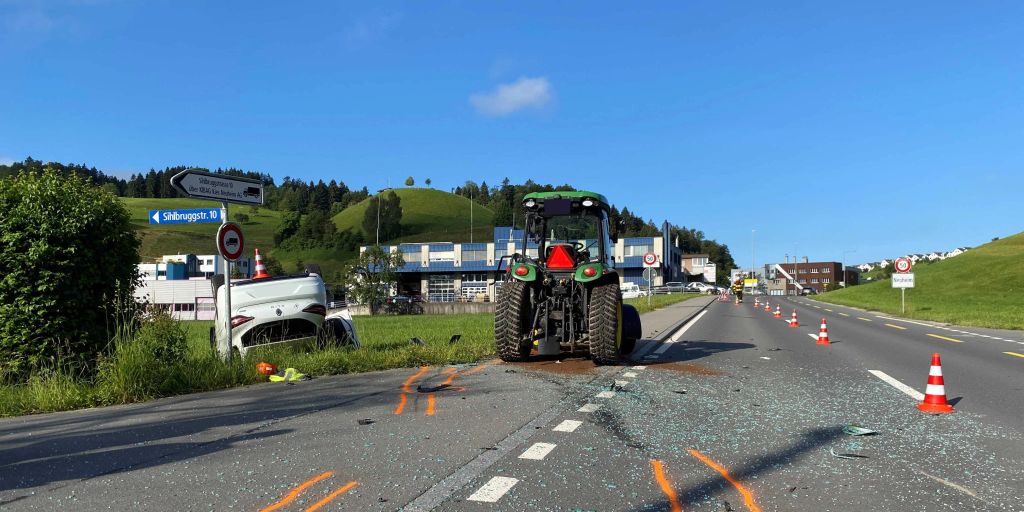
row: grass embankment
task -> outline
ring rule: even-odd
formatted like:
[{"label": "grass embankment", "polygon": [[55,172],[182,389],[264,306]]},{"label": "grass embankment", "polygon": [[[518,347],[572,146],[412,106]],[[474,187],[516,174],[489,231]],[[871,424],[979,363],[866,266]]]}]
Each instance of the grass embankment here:
[{"label": "grass embankment", "polygon": [[[162,397],[257,383],[267,379],[255,373],[255,363],[261,361],[272,362],[282,368],[291,367],[312,375],[325,375],[364,372],[424,365],[456,364],[474,362],[494,355],[493,314],[391,316],[358,316],[354,318],[362,344],[362,348],[337,347],[319,351],[275,350],[249,354],[246,359],[227,365],[212,353],[209,342],[210,321],[177,322],[160,320],[145,324],[133,338],[116,340],[113,354],[102,362],[96,376],[88,377],[64,371],[47,371],[38,373],[25,384],[0,385],[0,417],[137,402]],[[692,298],[695,294],[654,295],[649,308],[645,298],[627,300],[643,313]],[[448,343],[453,334],[461,334],[460,340],[453,344]],[[414,337],[422,338],[424,345],[413,344],[409,340]]]},{"label": "grass embankment", "polygon": [[[393,190],[399,196],[403,213],[402,222],[402,236],[387,243],[391,244],[409,242],[469,242],[471,231],[475,242],[486,242],[493,240],[493,211],[478,204],[472,204],[472,213],[473,221],[471,230],[470,211],[471,202],[467,198],[439,190],[422,188],[402,188]],[[333,218],[338,230],[362,231],[362,224],[365,213],[371,199],[367,199],[345,209]],[[364,233],[366,239],[372,241],[375,233]]]},{"label": "grass embankment", "polygon": [[[914,266],[915,288],[906,290],[906,317],[969,326],[1024,330],[1024,262],[1024,232],[983,245],[954,258]],[[891,279],[883,280],[811,297],[821,301],[873,310],[900,316],[900,290],[891,288]]]}]

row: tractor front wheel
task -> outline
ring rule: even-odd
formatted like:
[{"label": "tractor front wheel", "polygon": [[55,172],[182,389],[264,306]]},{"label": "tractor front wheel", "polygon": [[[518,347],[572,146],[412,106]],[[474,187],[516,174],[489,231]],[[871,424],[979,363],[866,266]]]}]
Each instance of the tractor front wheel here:
[{"label": "tractor front wheel", "polygon": [[503,284],[499,292],[496,306],[495,321],[495,328],[496,350],[502,360],[508,362],[518,362],[526,360],[529,356],[532,348],[531,340],[527,335],[532,323],[532,309],[530,303],[529,288],[527,283],[516,280],[511,280]]},{"label": "tractor front wheel", "polygon": [[610,365],[619,363],[620,345],[622,337],[621,312],[621,300],[618,282],[607,282],[594,286],[591,291],[588,315],[590,348],[591,356],[596,365]]}]

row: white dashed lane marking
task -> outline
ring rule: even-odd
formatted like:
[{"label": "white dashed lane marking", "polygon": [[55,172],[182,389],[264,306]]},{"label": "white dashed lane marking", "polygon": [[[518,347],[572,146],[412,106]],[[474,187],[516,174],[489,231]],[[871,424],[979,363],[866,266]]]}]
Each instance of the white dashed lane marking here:
[{"label": "white dashed lane marking", "polygon": [[537,442],[519,456],[520,459],[537,460],[543,460],[557,445],[550,443]]},{"label": "white dashed lane marking", "polygon": [[520,481],[515,478],[496,476],[491,479],[479,489],[467,498],[468,501],[488,502],[492,503],[496,502],[514,486]]},{"label": "white dashed lane marking", "polygon": [[623,387],[627,386],[630,382],[631,381],[621,380],[615,380],[615,386],[622,388]]},{"label": "white dashed lane marking", "polygon": [[587,403],[579,408],[577,412],[590,413],[597,411],[601,407],[599,404]]},{"label": "white dashed lane marking", "polygon": [[878,370],[869,370],[869,372],[897,389],[918,401],[924,401],[924,394],[916,390],[883,372]]},{"label": "white dashed lane marking", "polygon": [[639,366],[633,366],[632,369],[635,370],[645,370],[646,368],[646,366],[642,366],[643,365]]},{"label": "white dashed lane marking", "polygon": [[582,425],[582,421],[572,420],[565,420],[559,424],[552,429],[553,431],[562,432],[566,432],[570,433],[575,431],[578,427]]},{"label": "white dashed lane marking", "polygon": [[595,396],[598,398],[611,398],[615,396],[615,393],[612,391],[601,391]]},{"label": "white dashed lane marking", "polygon": [[625,372],[622,376],[625,378],[636,378],[637,376],[637,374],[633,372]]}]

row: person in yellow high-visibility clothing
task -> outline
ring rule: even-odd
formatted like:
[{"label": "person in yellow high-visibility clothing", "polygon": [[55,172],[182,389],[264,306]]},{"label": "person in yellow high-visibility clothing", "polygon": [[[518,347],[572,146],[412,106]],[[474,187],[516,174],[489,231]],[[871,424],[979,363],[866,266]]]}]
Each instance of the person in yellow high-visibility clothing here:
[{"label": "person in yellow high-visibility clothing", "polygon": [[744,288],[742,279],[737,279],[732,286],[732,290],[736,297],[736,303],[738,304],[743,302],[743,288]]}]

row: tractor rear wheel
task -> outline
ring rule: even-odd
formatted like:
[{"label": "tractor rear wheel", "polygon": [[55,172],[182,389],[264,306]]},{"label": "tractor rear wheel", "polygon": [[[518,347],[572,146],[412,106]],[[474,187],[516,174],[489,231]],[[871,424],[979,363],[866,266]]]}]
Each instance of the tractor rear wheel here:
[{"label": "tractor rear wheel", "polygon": [[532,309],[530,303],[529,288],[527,283],[516,280],[510,280],[501,286],[496,306],[495,327],[496,351],[502,360],[508,362],[517,362],[526,360],[529,356],[532,348],[531,340],[527,334],[532,324]]},{"label": "tractor rear wheel", "polygon": [[622,336],[621,309],[621,298],[618,283],[613,281],[595,285],[591,291],[588,315],[590,348],[591,356],[596,365],[610,365],[619,363],[620,347]]}]

